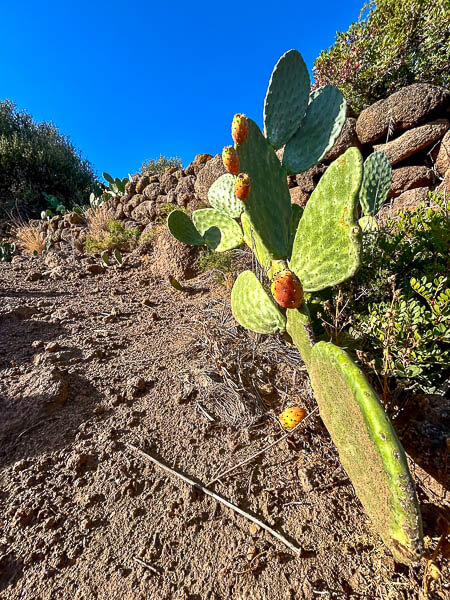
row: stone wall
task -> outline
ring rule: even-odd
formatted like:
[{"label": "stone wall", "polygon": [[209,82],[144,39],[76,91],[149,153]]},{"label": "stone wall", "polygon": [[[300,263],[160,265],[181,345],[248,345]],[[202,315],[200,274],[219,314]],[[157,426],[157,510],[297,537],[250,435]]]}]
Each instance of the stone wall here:
[{"label": "stone wall", "polygon": [[[429,84],[413,84],[365,109],[358,118],[348,116],[341,135],[322,162],[307,171],[295,176],[289,176],[288,181],[292,202],[304,206],[329,164],[351,146],[357,146],[365,158],[374,151],[380,150],[386,153],[393,168],[392,184],[388,197],[388,206],[381,209],[387,212],[414,205],[427,196],[428,189],[450,190],[450,93],[447,89]],[[169,168],[163,174],[137,176],[126,185],[126,196],[108,201],[115,219],[124,221],[126,228],[137,228],[144,232],[165,219],[170,204],[194,210],[206,205],[209,187],[220,176],[226,172],[222,163],[221,155],[199,154],[186,169]],[[82,252],[87,233],[83,218],[75,213],[63,216],[55,216],[49,221],[37,222],[50,246],[57,247],[66,244],[74,244],[76,252]],[[282,157],[282,150],[277,154]]]},{"label": "stone wall", "polygon": [[321,163],[303,173],[288,178],[292,201],[304,206],[318,181],[330,163],[351,146],[357,146],[365,158],[374,151],[385,151],[393,169],[392,185],[388,195],[389,204],[393,205],[395,210],[401,207],[413,206],[426,197],[429,189],[450,190],[450,122],[450,91],[442,87],[423,83],[406,87],[387,98],[377,102],[363,111],[358,118],[348,117],[342,132],[335,145]]}]

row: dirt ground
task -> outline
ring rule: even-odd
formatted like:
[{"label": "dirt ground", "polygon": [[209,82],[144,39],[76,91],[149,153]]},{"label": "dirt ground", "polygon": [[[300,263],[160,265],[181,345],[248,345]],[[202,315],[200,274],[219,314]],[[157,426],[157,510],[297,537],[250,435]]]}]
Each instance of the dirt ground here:
[{"label": "dirt ground", "polygon": [[[204,485],[220,473],[246,459],[283,434],[276,416],[282,409],[297,403],[311,411],[316,407],[302,362],[282,338],[253,336],[235,324],[229,306],[229,286],[219,285],[213,272],[187,282],[188,292],[175,291],[165,280],[151,277],[148,257],[130,254],[124,266],[91,276],[82,265],[51,252],[44,260],[18,257],[10,264],[0,264],[0,596],[4,600],[177,600],[420,599],[425,562],[412,569],[395,563],[370,526],[317,412],[294,434],[208,487],[265,522],[302,549],[298,556],[263,529],[132,452],[130,443]],[[424,513],[425,530],[431,550],[439,538],[433,513],[446,505],[445,491],[412,464]],[[429,599],[450,598],[448,568],[441,561],[442,579],[433,585]]]}]

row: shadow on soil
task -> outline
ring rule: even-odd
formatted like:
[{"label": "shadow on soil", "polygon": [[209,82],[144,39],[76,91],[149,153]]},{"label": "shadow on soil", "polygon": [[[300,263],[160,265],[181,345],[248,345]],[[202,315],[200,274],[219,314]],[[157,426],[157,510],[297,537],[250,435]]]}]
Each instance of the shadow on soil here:
[{"label": "shadow on soil", "polygon": [[14,397],[8,404],[5,398],[0,397],[0,412],[2,419],[0,426],[0,468],[25,458],[27,459],[48,452],[58,451],[70,445],[82,428],[82,424],[91,418],[93,410],[101,398],[96,388],[85,378],[76,373],[72,373],[68,375],[62,374],[62,380],[67,388],[67,397],[62,396],[62,401],[49,406],[45,389],[42,393],[19,398]]}]

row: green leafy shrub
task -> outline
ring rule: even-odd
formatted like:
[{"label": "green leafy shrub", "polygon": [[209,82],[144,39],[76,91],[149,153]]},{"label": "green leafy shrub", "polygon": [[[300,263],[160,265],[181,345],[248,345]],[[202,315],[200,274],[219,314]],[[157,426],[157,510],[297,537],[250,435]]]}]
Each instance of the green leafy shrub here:
[{"label": "green leafy shrub", "polygon": [[99,232],[98,237],[90,235],[86,238],[85,245],[85,249],[87,253],[91,253],[102,252],[106,250],[118,249],[120,251],[131,251],[136,245],[140,235],[139,229],[125,229],[123,223],[119,221],[112,220],[107,223],[106,230]]},{"label": "green leafy shrub", "polygon": [[153,175],[161,174],[168,168],[182,169],[183,167],[181,159],[177,157],[173,157],[167,158],[163,155],[161,153],[159,159],[149,159],[143,162],[141,167],[139,171],[140,174]]},{"label": "green leafy shrub", "polygon": [[381,383],[384,377],[395,378],[392,382],[427,393],[435,392],[449,374],[450,312],[449,266],[450,240],[449,212],[445,201],[436,196],[434,208],[421,205],[412,211],[400,212],[396,220],[390,220],[378,231],[367,232],[363,238],[363,265],[352,281],[335,288],[327,295],[315,296],[320,324],[328,335],[348,344],[360,348],[359,358]]},{"label": "green leafy shrub", "polygon": [[18,112],[14,104],[8,100],[0,102],[0,210],[9,211],[16,206],[25,213],[37,215],[42,210],[47,208],[44,192],[57,198],[59,203],[69,207],[83,202],[90,192],[96,190],[96,179],[90,163],[83,159],[67,137],[60,134],[54,124],[43,122],[37,124],[27,112]]},{"label": "green leafy shrub", "polygon": [[444,0],[371,0],[362,10],[358,21],[352,24],[346,32],[338,32],[333,46],[321,52],[314,64],[315,83],[313,87],[319,87],[326,84],[332,84],[339,88],[357,114],[364,108],[378,100],[386,97],[406,85],[418,82],[428,82],[445,86],[449,85],[450,37],[448,22],[448,3]]}]

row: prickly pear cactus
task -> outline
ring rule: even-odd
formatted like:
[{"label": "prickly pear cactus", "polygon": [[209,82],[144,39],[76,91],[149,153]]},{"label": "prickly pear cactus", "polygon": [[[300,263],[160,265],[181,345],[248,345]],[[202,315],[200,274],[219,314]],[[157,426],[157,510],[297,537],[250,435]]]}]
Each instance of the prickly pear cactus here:
[{"label": "prickly pear cactus", "polygon": [[175,238],[184,243],[191,245],[201,245],[205,244],[210,248],[215,250],[221,252],[235,248],[241,245],[243,241],[243,233],[239,224],[225,213],[212,208],[195,210],[192,216],[192,221],[183,211],[175,210],[170,213],[167,220],[167,225],[170,232]]},{"label": "prickly pear cactus", "polygon": [[[225,214],[212,208],[204,208],[193,212],[192,219],[193,223],[198,231],[207,241],[208,246],[219,252],[221,252],[238,247],[243,243],[243,235],[242,230],[238,223],[233,219]],[[220,232],[217,239],[215,231]]]},{"label": "prickly pear cactus", "polygon": [[286,332],[290,335],[302,358],[308,369],[309,367],[311,359],[311,354],[315,341],[312,324],[309,311],[305,302],[299,309],[287,309],[287,319]]},{"label": "prickly pear cactus", "polygon": [[289,141],[298,129],[303,119],[308,105],[310,90],[310,81],[307,68],[301,55],[297,50],[289,50],[279,59],[272,72],[264,104],[264,128],[265,136],[276,149],[280,148]]},{"label": "prickly pear cactus", "polygon": [[205,241],[202,235],[198,231],[187,214],[178,210],[174,210],[169,215],[167,219],[167,225],[170,233],[179,241],[188,245],[203,245]]},{"label": "prickly pear cactus", "polygon": [[318,402],[321,416],[338,450],[341,461],[354,486],[356,493],[377,530],[398,561],[407,564],[420,558],[423,552],[423,537],[421,517],[413,480],[409,471],[404,451],[386,414],[376,394],[360,370],[344,350],[331,343],[319,342],[312,348],[309,372],[315,396]]},{"label": "prickly pear cactus", "polygon": [[306,114],[301,126],[286,145],[283,156],[283,166],[291,173],[299,173],[307,170],[319,162],[333,146],[339,135],[345,122],[347,108],[345,99],[338,89],[328,84],[312,92]]},{"label": "prickly pear cactus", "polygon": [[274,304],[256,276],[252,271],[244,271],[238,276],[233,287],[231,297],[231,306],[234,317],[241,325],[255,332],[268,334],[280,332],[285,330],[286,322],[286,318]]},{"label": "prickly pear cactus", "polygon": [[235,177],[230,174],[225,174],[217,179],[211,186],[208,192],[208,200],[211,206],[233,218],[239,218],[244,209],[244,203],[237,198],[234,192]]},{"label": "prickly pear cactus", "polygon": [[255,231],[264,241],[264,244],[272,258],[286,258],[288,250],[291,221],[291,202],[286,179],[286,172],[282,167],[271,145],[263,135],[255,122],[248,118],[249,132],[247,141],[237,147],[242,171],[249,174],[251,182],[251,193],[245,204],[246,210],[249,214]]},{"label": "prickly pear cactus", "polygon": [[[232,247],[243,239],[253,251],[270,280],[276,277],[278,272],[289,267],[299,279],[305,292],[317,291],[344,281],[353,275],[359,267],[361,250],[361,233],[357,218],[359,200],[371,210],[378,206],[388,178],[374,185],[372,171],[379,167],[378,158],[366,164],[367,189],[360,194],[364,163],[358,149],[351,148],[330,165],[311,196],[304,211],[292,206],[286,176],[309,168],[322,158],[333,145],[345,121],[346,105],[341,93],[328,85],[309,95],[309,79],[301,56],[295,51],[289,51],[277,63],[268,88],[264,111],[265,138],[255,122],[240,114],[234,117],[232,131],[237,156],[228,148],[224,154],[230,173],[221,177],[210,189],[209,200],[214,208],[195,211],[192,222],[185,214],[175,211],[168,217],[168,226],[173,235],[185,243],[206,244],[218,250]],[[329,343],[315,342],[309,311],[305,301],[297,308],[279,308],[267,292],[268,284],[264,286],[251,270],[238,275],[231,293],[231,309],[238,323],[254,332],[272,334],[287,331],[306,364],[323,419],[338,449],[343,463],[359,497],[376,528],[397,559],[407,563],[420,556],[423,548],[420,514],[413,484],[402,448],[378,398],[359,369],[343,350]],[[236,197],[236,181],[242,173],[248,176],[249,196],[242,202]],[[280,306],[297,306],[280,297],[276,279],[273,293],[281,300]],[[278,160],[273,148],[285,145],[283,163]],[[242,230],[233,219],[241,219]],[[235,175],[238,163],[240,174]]]},{"label": "prickly pear cactus", "polygon": [[392,169],[388,159],[384,152],[375,152],[368,156],[364,164],[364,173],[361,188],[359,193],[359,197],[364,216],[374,216],[380,209],[386,200],[392,181]]},{"label": "prickly pear cactus", "polygon": [[356,212],[358,201],[358,194],[362,177],[362,158],[358,148],[350,148],[330,165],[309,199],[298,227],[293,246],[290,267],[297,275],[306,291],[317,291],[337,284],[353,276],[360,264],[360,229],[358,225]]}]

